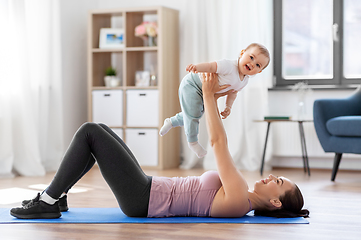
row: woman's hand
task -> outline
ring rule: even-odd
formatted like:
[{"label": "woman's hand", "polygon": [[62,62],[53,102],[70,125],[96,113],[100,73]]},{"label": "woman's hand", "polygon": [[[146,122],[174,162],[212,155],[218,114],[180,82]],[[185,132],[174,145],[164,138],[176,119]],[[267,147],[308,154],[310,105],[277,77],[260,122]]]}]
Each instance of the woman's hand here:
[{"label": "woman's hand", "polygon": [[[213,73],[203,73],[201,74],[202,88],[203,94],[206,95],[210,94],[215,95],[216,93],[217,92],[222,90],[230,86],[231,85],[227,85],[219,86],[217,74]],[[221,96],[219,94],[217,98]],[[226,95],[225,93],[224,95]]]}]

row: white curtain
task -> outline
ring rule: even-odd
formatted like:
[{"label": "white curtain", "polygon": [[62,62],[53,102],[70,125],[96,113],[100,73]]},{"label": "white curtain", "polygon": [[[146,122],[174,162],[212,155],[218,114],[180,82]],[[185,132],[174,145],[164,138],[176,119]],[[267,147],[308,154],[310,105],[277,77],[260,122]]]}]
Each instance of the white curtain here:
[{"label": "white curtain", "polygon": [[0,144],[0,176],[11,176],[15,173],[26,176],[35,176],[44,175],[46,171],[52,171],[56,170],[60,162],[63,151],[62,111],[61,102],[62,91],[61,78],[60,29],[58,0],[0,0],[0,7]]},{"label": "white curtain", "polygon": [[[267,46],[272,56],[273,48],[273,20],[272,1],[256,0],[251,1],[245,0],[190,0],[184,2],[184,9],[188,11],[182,12],[180,33],[181,53],[181,78],[187,73],[183,70],[187,64],[212,61],[224,58],[236,59],[242,49],[246,48],[251,42],[257,42]],[[235,162],[240,169],[251,170],[259,169],[262,156],[266,131],[266,123],[257,123],[252,120],[261,119],[268,111],[268,101],[267,88],[272,85],[273,65],[272,60],[270,64],[262,73],[250,78],[248,85],[238,95],[232,109],[231,115],[223,121],[227,133],[229,148]],[[205,118],[204,116],[200,123],[200,130],[199,141],[203,147],[207,147],[208,154],[202,159],[198,159],[188,146],[182,130],[182,154],[183,162],[180,167],[188,169],[202,164],[205,169],[217,169],[213,153],[208,141]],[[223,111],[225,98],[221,98],[218,102],[220,111]],[[266,161],[270,159],[271,151],[267,150]],[[267,148],[271,149],[271,140]]]}]

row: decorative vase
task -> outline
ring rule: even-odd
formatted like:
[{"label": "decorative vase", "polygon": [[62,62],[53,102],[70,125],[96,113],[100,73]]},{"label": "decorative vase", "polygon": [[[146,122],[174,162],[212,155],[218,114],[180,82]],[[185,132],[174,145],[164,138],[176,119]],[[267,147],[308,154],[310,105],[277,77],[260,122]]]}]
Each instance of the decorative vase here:
[{"label": "decorative vase", "polygon": [[306,115],[306,111],[304,101],[302,100],[298,102],[297,118],[297,120],[304,120]]},{"label": "decorative vase", "polygon": [[120,79],[115,76],[105,76],[104,78],[105,86],[108,87],[115,87],[120,86]]},{"label": "decorative vase", "polygon": [[311,88],[310,88],[306,82],[297,82],[292,88],[292,90],[297,92],[298,96],[297,115],[297,119],[300,120],[305,120],[306,117],[308,117],[307,114],[306,110],[305,99],[306,95],[312,92]]},{"label": "decorative vase", "polygon": [[148,46],[156,46],[156,37],[148,37]]},{"label": "decorative vase", "polygon": [[147,37],[143,37],[143,46],[148,46],[149,44],[149,38]]}]

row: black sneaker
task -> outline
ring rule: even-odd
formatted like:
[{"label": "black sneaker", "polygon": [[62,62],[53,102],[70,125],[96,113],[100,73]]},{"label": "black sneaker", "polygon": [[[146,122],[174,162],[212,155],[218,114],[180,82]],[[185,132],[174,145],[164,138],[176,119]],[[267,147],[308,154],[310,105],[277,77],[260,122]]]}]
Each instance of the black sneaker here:
[{"label": "black sneaker", "polygon": [[37,197],[33,199],[27,204],[25,206],[18,208],[13,208],[10,210],[10,214],[15,217],[22,219],[46,219],[57,218],[61,217],[61,215],[58,203],[56,203],[52,205],[48,204],[43,201],[40,200],[40,193],[38,193]]},{"label": "black sneaker", "polygon": [[[59,206],[60,212],[64,212],[68,211],[67,199],[67,195],[62,196],[64,197],[59,198],[58,204]],[[32,201],[30,200],[25,200],[21,202],[23,207]]]}]

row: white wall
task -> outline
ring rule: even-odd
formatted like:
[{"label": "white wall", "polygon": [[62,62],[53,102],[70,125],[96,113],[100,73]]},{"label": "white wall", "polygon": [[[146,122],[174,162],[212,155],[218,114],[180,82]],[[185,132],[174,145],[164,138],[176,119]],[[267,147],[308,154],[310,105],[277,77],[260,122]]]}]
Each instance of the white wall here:
[{"label": "white wall", "polygon": [[61,31],[62,63],[63,89],[64,142],[64,146],[68,146],[71,140],[73,135],[79,126],[87,120],[87,35],[87,28],[88,10],[95,8],[98,1],[86,0],[79,0],[75,1],[67,0],[60,1]]},{"label": "white wall", "polygon": [[[173,0],[155,0],[151,1],[139,0],[126,1],[122,0],[60,0],[61,11],[62,55],[64,98],[64,145],[68,145],[74,133],[79,126],[87,120],[87,39],[88,11],[92,9],[103,9],[129,7],[156,6],[164,6],[180,10],[180,33],[187,32],[183,23],[186,13],[191,6],[186,6],[185,1]],[[272,125],[271,132],[272,142],[269,146],[270,151],[272,148],[274,157],[269,164],[273,166],[279,166],[298,167],[302,166],[301,157],[301,148],[297,143],[299,140],[297,125],[286,125],[279,123]],[[305,124],[306,138],[311,167],[326,168],[332,168],[333,155],[324,153],[319,143],[312,124]],[[296,115],[297,97],[296,92],[286,91],[269,91],[269,114]],[[339,97],[343,97],[350,94],[353,90],[334,90],[324,91],[318,90],[306,98],[306,109],[309,116],[312,117],[312,107],[314,99],[320,98]],[[340,168],[356,168],[361,169],[361,161],[356,161],[358,156],[352,156],[345,155],[341,163]],[[186,59],[190,59],[188,51],[184,51],[182,41],[180,44],[180,70],[187,63]],[[290,148],[287,144],[292,143],[295,149]],[[185,74],[180,71],[180,78]]]}]

